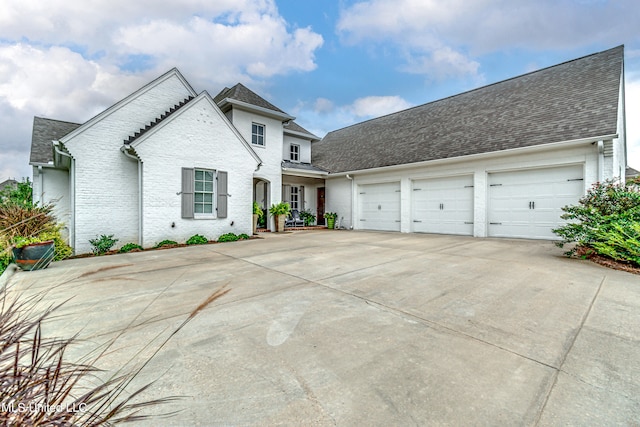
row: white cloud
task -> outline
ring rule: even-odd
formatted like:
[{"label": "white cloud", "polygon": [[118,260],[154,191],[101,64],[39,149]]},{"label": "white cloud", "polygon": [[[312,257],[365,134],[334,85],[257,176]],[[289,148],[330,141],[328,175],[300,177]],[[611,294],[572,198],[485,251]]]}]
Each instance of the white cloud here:
[{"label": "white cloud", "polygon": [[422,73],[432,78],[472,76],[478,78],[478,64],[472,57],[506,49],[560,50],[597,43],[611,46],[637,39],[637,23],[640,19],[640,8],[635,0],[622,0],[615,2],[580,2],[573,0],[544,0],[532,2],[505,0],[451,0],[447,1],[431,0],[369,0],[358,2],[343,9],[336,28],[345,43],[353,44],[375,42],[395,49],[406,62],[400,70],[416,73]]},{"label": "white cloud", "polygon": [[[239,81],[259,87],[261,79],[296,72],[306,72],[316,68],[315,52],[323,43],[323,37],[308,28],[291,28],[279,14],[274,0],[178,0],[170,2],[158,2],[154,0],[99,0],[88,2],[73,2],[65,0],[5,0],[0,9],[0,127],[0,179],[5,175],[29,175],[28,157],[31,135],[31,126],[34,115],[78,122],[83,122],[152,79],[174,67],[178,67],[197,90],[205,89],[216,90]],[[13,166],[13,160],[23,158],[19,166]]]},{"label": "white cloud", "polygon": [[382,116],[388,114],[409,108],[409,107],[413,106],[399,96],[371,96],[360,98],[355,100],[351,106],[347,107],[347,110],[351,111],[357,118],[370,118]]}]

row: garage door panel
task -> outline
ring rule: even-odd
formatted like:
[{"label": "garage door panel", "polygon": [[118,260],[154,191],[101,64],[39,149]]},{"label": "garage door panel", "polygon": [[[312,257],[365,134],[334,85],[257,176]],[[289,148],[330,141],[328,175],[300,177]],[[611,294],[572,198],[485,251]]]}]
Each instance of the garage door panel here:
[{"label": "garage door panel", "polygon": [[488,218],[489,222],[488,231],[489,236],[546,239],[558,239],[551,230],[565,223],[561,218],[563,206],[576,204],[583,193],[582,165],[550,168],[526,171],[495,173],[489,174],[489,197]]},{"label": "garage door panel", "polygon": [[473,235],[473,176],[465,176],[417,180],[413,181],[412,204],[412,225],[415,232]]},{"label": "garage door panel", "polygon": [[367,184],[359,186],[359,210],[358,208],[360,228],[369,230],[396,231],[400,230],[400,182],[393,182],[391,183]]}]

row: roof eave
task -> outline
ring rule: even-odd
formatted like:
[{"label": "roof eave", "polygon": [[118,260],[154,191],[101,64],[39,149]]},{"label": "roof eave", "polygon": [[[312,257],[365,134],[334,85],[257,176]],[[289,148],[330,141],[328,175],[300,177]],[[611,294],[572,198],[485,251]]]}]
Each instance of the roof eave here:
[{"label": "roof eave", "polygon": [[322,139],[320,138],[315,135],[310,133],[306,133],[289,130],[288,131],[285,127],[284,132],[286,134],[287,134],[308,139],[312,141],[318,141]]},{"label": "roof eave", "polygon": [[526,147],[521,147],[503,150],[487,152],[447,158],[436,159],[418,162],[370,168],[337,172],[333,173],[329,172],[328,177],[336,177],[366,173],[411,169],[423,166],[472,160],[495,156],[503,156],[522,153],[541,151],[550,149],[570,147],[618,138],[618,133],[605,135],[551,143],[542,144]]}]

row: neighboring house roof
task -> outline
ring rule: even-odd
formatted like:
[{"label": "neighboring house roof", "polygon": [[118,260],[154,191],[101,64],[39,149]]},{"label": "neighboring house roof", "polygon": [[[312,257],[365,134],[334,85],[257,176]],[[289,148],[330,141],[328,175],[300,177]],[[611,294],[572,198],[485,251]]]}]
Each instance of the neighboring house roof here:
[{"label": "neighboring house roof", "polygon": [[68,134],[81,126],[80,124],[50,119],[38,117],[34,117],[30,158],[30,164],[45,164],[53,162],[53,154],[52,141],[57,140]]},{"label": "neighboring house roof", "polygon": [[10,187],[14,187],[13,188],[17,187],[18,183],[19,182],[13,179],[8,179],[0,183],[0,192]]},{"label": "neighboring house roof", "polygon": [[626,167],[625,173],[625,177],[628,178],[634,178],[640,176],[640,172],[630,167]]},{"label": "neighboring house roof", "polygon": [[618,104],[623,66],[623,45],[615,48],[537,71],[437,101],[371,120],[328,133],[322,140],[313,144],[312,163],[331,172],[345,172],[449,158],[601,136],[615,135],[617,131]]},{"label": "neighboring house roof", "polygon": [[290,121],[285,123],[283,128],[285,133],[297,136],[300,136],[309,139],[313,141],[318,141],[321,139],[298,124],[294,121]]}]

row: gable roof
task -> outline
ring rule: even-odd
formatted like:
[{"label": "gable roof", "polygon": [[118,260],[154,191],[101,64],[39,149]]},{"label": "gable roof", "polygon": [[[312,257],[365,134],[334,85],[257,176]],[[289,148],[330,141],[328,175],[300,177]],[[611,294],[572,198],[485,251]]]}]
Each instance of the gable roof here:
[{"label": "gable roof", "polygon": [[623,66],[623,45],[612,49],[580,58],[457,95],[330,132],[320,141],[313,144],[312,164],[335,173],[414,163],[588,138],[616,135],[618,103]]},{"label": "gable roof", "polygon": [[[197,94],[177,68],[172,68],[172,69],[127,96],[111,106],[92,118],[67,135],[64,135],[65,139],[70,139],[89,128],[104,118],[108,116],[144,93],[150,90],[165,81],[173,77],[177,77],[191,96],[195,97]],[[60,142],[68,142],[64,140]]]},{"label": "gable roof", "polygon": [[47,164],[53,161],[53,154],[52,141],[59,139],[80,127],[80,124],[50,119],[38,117],[34,117],[30,158],[30,164]]},{"label": "gable roof", "polygon": [[255,109],[282,119],[284,121],[292,120],[295,118],[285,112],[258,95],[240,83],[239,83],[230,88],[225,87],[219,94],[214,97],[214,101],[225,113],[233,105],[246,108]]}]

